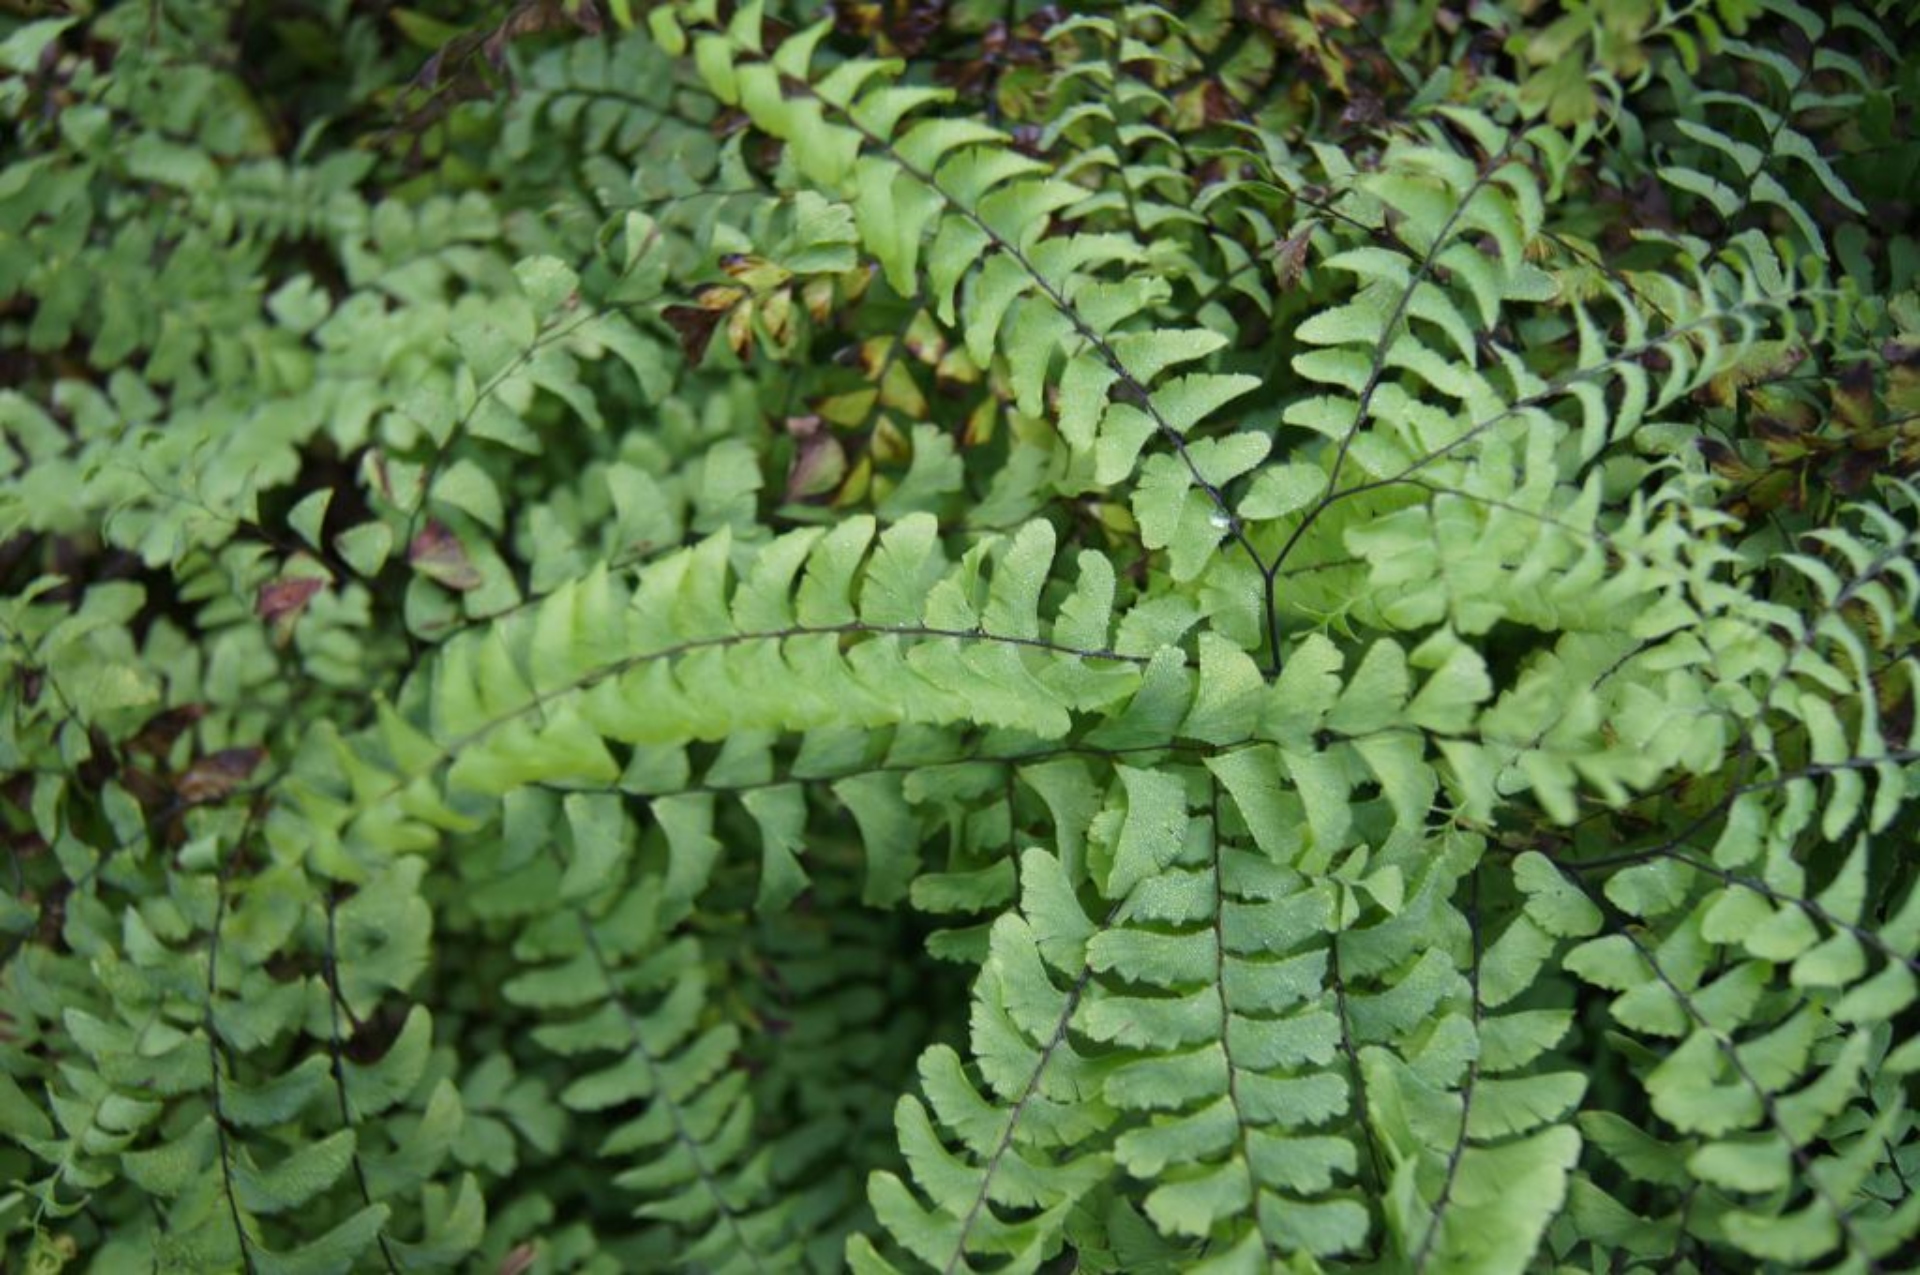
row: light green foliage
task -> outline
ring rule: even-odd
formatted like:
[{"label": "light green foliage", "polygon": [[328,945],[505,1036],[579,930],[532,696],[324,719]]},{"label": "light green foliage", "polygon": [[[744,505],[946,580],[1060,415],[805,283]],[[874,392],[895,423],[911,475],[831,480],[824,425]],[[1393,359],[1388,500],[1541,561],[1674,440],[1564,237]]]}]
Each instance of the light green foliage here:
[{"label": "light green foliage", "polygon": [[0,1236],[7,1270],[632,1272],[1895,1270],[1920,1233],[1915,996],[1920,993],[1920,255],[1898,218],[1917,199],[1911,23],[1890,6],[1709,3],[1016,6],[510,3],[465,29],[457,7],[168,3],[0,21],[0,826],[11,866],[0,885]]}]

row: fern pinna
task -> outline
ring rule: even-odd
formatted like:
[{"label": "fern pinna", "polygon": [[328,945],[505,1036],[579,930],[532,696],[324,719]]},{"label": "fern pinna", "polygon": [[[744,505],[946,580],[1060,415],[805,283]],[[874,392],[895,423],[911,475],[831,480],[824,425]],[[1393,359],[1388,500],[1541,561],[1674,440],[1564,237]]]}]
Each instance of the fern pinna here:
[{"label": "fern pinna", "polygon": [[465,29],[434,7],[240,22],[210,0],[0,20],[0,358],[4,828],[0,1225],[8,1268],[278,1272],[1898,1270],[1914,1251],[1920,814],[1920,255],[1900,219],[1916,198],[1910,21],[1892,4],[1093,5],[517,2]]}]

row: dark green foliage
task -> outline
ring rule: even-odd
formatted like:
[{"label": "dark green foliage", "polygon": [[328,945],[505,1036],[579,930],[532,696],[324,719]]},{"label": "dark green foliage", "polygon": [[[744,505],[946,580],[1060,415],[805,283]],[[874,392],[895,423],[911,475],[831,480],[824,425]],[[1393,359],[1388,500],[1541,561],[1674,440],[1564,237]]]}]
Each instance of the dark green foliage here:
[{"label": "dark green foliage", "polygon": [[1920,955],[1920,300],[1912,22],[1893,4],[1671,3],[1030,6],[516,0],[495,10],[162,1],[0,17],[0,827],[9,857],[0,904],[0,1233],[7,1270],[341,1272],[1900,1270],[1920,1230],[1915,1021]]}]

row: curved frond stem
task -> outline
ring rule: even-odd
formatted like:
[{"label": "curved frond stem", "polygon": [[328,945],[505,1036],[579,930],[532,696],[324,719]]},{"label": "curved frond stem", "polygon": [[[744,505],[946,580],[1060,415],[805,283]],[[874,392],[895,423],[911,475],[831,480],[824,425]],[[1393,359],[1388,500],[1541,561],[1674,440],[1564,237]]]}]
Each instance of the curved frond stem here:
[{"label": "curved frond stem", "polygon": [[951,1253],[942,1267],[942,1275],[952,1275],[964,1267],[967,1241],[986,1209],[990,1190],[1000,1163],[1011,1148],[1020,1122],[1035,1095],[1046,1070],[1056,1052],[1067,1039],[1071,1020],[1093,975],[1092,965],[1085,965],[1069,990],[1052,1033],[1040,1048],[1039,1055],[1021,1092],[1007,1113],[1005,1125],[983,1168],[979,1188],[961,1220]]},{"label": "curved frond stem", "polygon": [[1238,745],[1217,745],[1172,739],[1162,742],[1113,747],[1075,743],[1008,754],[968,752],[942,762],[880,762],[828,772],[799,774],[790,771],[764,779],[729,783],[700,782],[643,794],[644,801],[691,795],[736,795],[795,784],[830,785],[867,775],[924,773],[930,766],[997,765],[1011,778],[1019,767],[1065,757],[1085,757],[1111,761],[1126,757],[1172,753],[1198,758],[1211,757]]},{"label": "curved frond stem", "polygon": [[1620,926],[1616,932],[1624,936],[1671,996],[1681,1005],[1696,1029],[1707,1034],[1722,1057],[1759,1103],[1769,1125],[1788,1149],[1798,1171],[1798,1177],[1832,1216],[1852,1254],[1861,1260],[1861,1269],[1874,1275],[1886,1269],[1864,1244],[1850,1214],[1833,1195],[1803,1144],[1793,1137],[1780,1114],[1775,1095],[1756,1079],[1732,1041],[1713,1025],[1695,1001],[1662,966],[1655,951],[1636,933],[1633,925]]},{"label": "curved frond stem", "polygon": [[730,647],[752,642],[822,635],[907,637],[1002,644],[1088,659],[1146,666],[1151,657],[1104,649],[1077,648],[1043,639],[921,625],[879,625],[849,622],[840,624],[795,627],[690,640],[622,658],[594,669],[489,719],[434,749],[433,756],[416,768],[402,771],[384,787],[358,800],[345,817],[350,818],[402,792],[410,784],[458,757],[461,751],[514,722],[543,713],[557,701],[648,663],[701,651]]},{"label": "curved frond stem", "polygon": [[1657,845],[1599,859],[1554,858],[1557,867],[1580,874],[1615,870],[1657,860],[1673,862],[1700,874],[1753,892],[1773,903],[1793,907],[1805,913],[1811,920],[1847,935],[1892,962],[1920,976],[1920,960],[1900,950],[1873,929],[1836,916],[1815,899],[1779,889],[1761,878],[1739,872],[1686,853],[1688,849],[1705,850],[1692,839],[1695,834],[1723,814],[1737,793],[1750,789],[1739,789],[1683,831]]},{"label": "curved frond stem", "polygon": [[[1527,411],[1542,407],[1562,396],[1577,384],[1604,378],[1616,368],[1634,361],[1694,332],[1713,328],[1738,312],[1739,307],[1719,310],[1666,331],[1646,341],[1618,350],[1600,362],[1560,377],[1539,392],[1524,397],[1464,430],[1460,436],[1405,465],[1397,472],[1329,492],[1309,507],[1299,523],[1292,529],[1268,568],[1276,573],[1290,557],[1314,522],[1339,501],[1406,483],[1422,469],[1462,449],[1496,427]],[[1768,303],[1751,303],[1763,309]]]},{"label": "curved frond stem", "polygon": [[1169,442],[1185,466],[1194,485],[1204,493],[1226,523],[1227,534],[1258,567],[1263,565],[1225,493],[1199,469],[1184,435],[1172,426],[1144,384],[1128,370],[1110,343],[1094,329],[1056,284],[1037,268],[1018,244],[1011,242],[973,208],[966,205],[938,182],[937,175],[905,159],[889,141],[819,95],[811,84],[788,77],[788,85],[817,104],[824,111],[832,111],[870,147],[942,200],[946,207],[972,224],[995,248],[1016,264],[1075,332],[1114,373],[1126,396],[1151,419],[1158,433]]},{"label": "curved frond stem", "polygon": [[1388,371],[1387,355],[1417,291],[1430,279],[1440,253],[1451,244],[1453,233],[1474,199],[1491,183],[1494,175],[1510,154],[1518,138],[1510,135],[1503,150],[1480,167],[1473,183],[1453,207],[1397,295],[1370,357],[1368,374],[1357,397],[1354,420],[1340,440],[1320,494],[1293,533],[1271,561],[1263,563],[1255,555],[1264,577],[1264,596],[1269,637],[1271,673],[1277,676],[1280,668],[1274,584],[1277,574],[1306,528],[1337,498],[1339,480],[1355,440],[1371,418],[1372,403]]}]

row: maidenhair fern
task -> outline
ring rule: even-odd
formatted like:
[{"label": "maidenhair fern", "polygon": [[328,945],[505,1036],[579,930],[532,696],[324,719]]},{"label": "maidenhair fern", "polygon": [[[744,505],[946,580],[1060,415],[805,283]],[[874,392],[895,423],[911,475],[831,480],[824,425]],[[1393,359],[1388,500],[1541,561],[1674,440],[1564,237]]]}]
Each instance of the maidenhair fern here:
[{"label": "maidenhair fern", "polygon": [[0,19],[0,572],[0,780],[9,868],[0,897],[0,1234],[9,1271],[1146,1271],[1900,1270],[1920,1233],[1914,1020],[1920,963],[1920,333],[1910,21],[1892,4],[1107,5],[1091,7],[513,0],[488,13],[171,1]]}]

